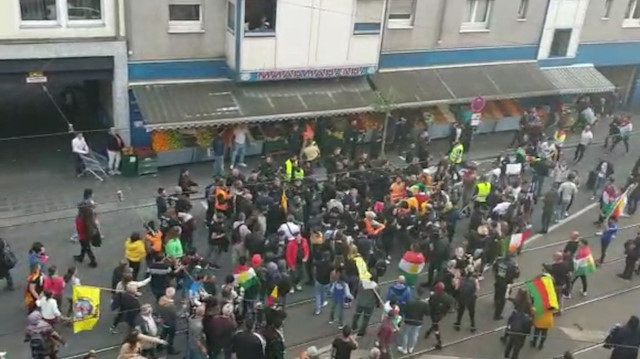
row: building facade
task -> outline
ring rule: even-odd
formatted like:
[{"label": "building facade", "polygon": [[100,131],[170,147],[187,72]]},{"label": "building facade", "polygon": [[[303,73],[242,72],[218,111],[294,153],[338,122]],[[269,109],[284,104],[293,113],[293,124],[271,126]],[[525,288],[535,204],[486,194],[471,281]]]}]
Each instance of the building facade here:
[{"label": "building facade", "polygon": [[2,80],[4,121],[2,131],[5,136],[34,134],[40,131],[54,132],[67,131],[69,123],[79,130],[113,127],[122,129],[124,137],[128,138],[129,118],[127,89],[128,83],[128,65],[124,17],[124,0],[8,0],[0,3],[0,74]]},{"label": "building facade", "polygon": [[[360,113],[386,113],[405,110],[441,122],[443,129],[479,96],[490,102],[483,113],[482,132],[513,129],[520,111],[527,107],[550,108],[570,96],[587,93],[607,93],[617,87],[626,105],[639,106],[640,94],[637,90],[640,47],[640,5],[637,0],[261,0],[141,0],[125,3],[128,33],[131,124],[135,144],[150,145],[156,132],[231,125],[236,123],[325,118]],[[195,160],[203,156],[191,154]]]}]

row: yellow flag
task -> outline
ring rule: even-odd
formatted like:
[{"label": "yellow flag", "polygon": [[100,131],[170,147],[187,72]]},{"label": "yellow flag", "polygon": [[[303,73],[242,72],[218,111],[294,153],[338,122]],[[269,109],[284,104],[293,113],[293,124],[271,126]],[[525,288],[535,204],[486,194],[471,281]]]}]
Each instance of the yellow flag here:
[{"label": "yellow flag", "polygon": [[288,211],[288,198],[284,189],[283,188],[281,199],[281,204],[286,214]]},{"label": "yellow flag", "polygon": [[84,286],[74,286],[73,291],[73,325],[74,333],[88,330],[92,330],[95,325],[98,321],[100,314],[100,289],[96,287]]}]

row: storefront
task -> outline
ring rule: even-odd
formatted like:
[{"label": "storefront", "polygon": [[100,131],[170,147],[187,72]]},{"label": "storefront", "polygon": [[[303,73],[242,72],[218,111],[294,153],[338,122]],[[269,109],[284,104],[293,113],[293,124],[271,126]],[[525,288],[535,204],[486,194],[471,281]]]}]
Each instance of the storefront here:
[{"label": "storefront", "polygon": [[[248,123],[252,139],[247,150],[247,156],[285,153],[290,149],[287,140],[290,124],[284,122],[297,120],[303,129],[306,124],[332,124],[331,128],[344,130],[354,118],[370,137],[374,127],[379,128],[382,123],[380,114],[375,115],[376,95],[365,78],[357,78],[242,84],[227,81],[186,84],[133,86],[130,92],[132,143],[134,147],[151,147],[157,154],[158,167],[212,160],[211,143],[216,133],[221,131],[226,142],[230,145],[232,140],[231,130],[236,124]],[[339,140],[339,131],[335,129],[335,140]],[[327,137],[327,142],[334,140]]]},{"label": "storefront", "polygon": [[482,96],[486,101],[477,130],[479,134],[516,130],[519,126],[519,121],[523,112],[530,108],[537,108],[541,118],[546,119],[555,105],[573,101],[575,95],[612,92],[615,87],[608,79],[592,66],[561,67],[542,69],[534,62],[521,63],[486,65],[389,72],[383,72],[373,76],[372,81],[375,88],[393,107],[407,113],[407,109],[413,109],[409,113],[418,118],[416,132],[428,125],[431,139],[443,138],[449,135],[451,125],[456,121],[469,121],[472,114],[468,105],[475,97]]}]

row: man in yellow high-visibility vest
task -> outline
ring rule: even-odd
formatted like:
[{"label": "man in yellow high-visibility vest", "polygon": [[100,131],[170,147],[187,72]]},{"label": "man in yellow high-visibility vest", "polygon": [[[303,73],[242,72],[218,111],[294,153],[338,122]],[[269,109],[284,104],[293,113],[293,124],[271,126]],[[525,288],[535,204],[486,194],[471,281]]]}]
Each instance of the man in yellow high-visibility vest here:
[{"label": "man in yellow high-visibility vest", "polygon": [[482,176],[479,180],[476,185],[475,194],[475,200],[474,202],[475,208],[487,207],[487,202],[488,198],[491,193],[492,189],[492,183],[487,180],[486,176]]},{"label": "man in yellow high-visibility vest", "polygon": [[449,154],[449,161],[451,165],[452,175],[455,181],[460,179],[459,173],[460,167],[463,161],[464,147],[459,141],[455,141],[453,146]]}]

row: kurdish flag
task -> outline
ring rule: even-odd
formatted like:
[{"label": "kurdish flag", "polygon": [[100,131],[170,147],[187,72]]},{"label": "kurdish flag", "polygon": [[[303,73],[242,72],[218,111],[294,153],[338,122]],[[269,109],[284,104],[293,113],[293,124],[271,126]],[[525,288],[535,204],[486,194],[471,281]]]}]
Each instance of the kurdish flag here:
[{"label": "kurdish flag", "polygon": [[620,195],[616,200],[609,203],[605,206],[605,218],[608,219],[612,217],[614,218],[618,218],[622,215],[624,210],[626,206],[628,193],[634,190],[637,185],[632,183],[625,191],[625,192]]},{"label": "kurdish flag", "polygon": [[283,189],[281,197],[281,205],[283,208],[285,213],[289,212],[288,211],[288,198],[284,189]]},{"label": "kurdish flag", "polygon": [[535,309],[537,318],[538,317],[542,316],[545,311],[550,310],[555,310],[559,308],[557,295],[555,289],[552,277],[546,274],[545,274],[527,283],[527,288],[531,295]]},{"label": "kurdish flag", "polygon": [[246,266],[239,266],[234,272],[234,276],[236,281],[240,286],[246,290],[254,286],[259,284],[259,279],[256,274],[254,269],[250,267]]},{"label": "kurdish flag", "polygon": [[274,306],[275,302],[277,301],[279,297],[278,288],[279,287],[275,286],[267,299],[267,306],[270,307]]},{"label": "kurdish flag", "polygon": [[531,235],[533,231],[529,229],[521,233],[512,234],[509,240],[508,245],[505,250],[505,254],[511,253],[512,254],[517,252]]},{"label": "kurdish flag", "polygon": [[596,271],[596,266],[595,261],[590,248],[585,246],[586,247],[580,248],[574,260],[574,269],[575,267],[574,276],[588,275]]},{"label": "kurdish flag", "polygon": [[422,253],[418,253],[411,251],[407,251],[404,255],[399,263],[398,267],[401,272],[404,276],[406,280],[406,284],[413,287],[416,283],[419,275],[422,271],[425,265],[425,259]]}]

